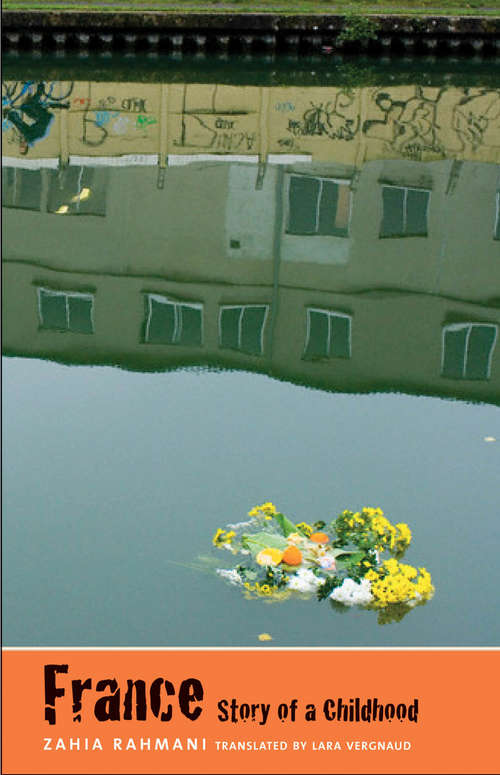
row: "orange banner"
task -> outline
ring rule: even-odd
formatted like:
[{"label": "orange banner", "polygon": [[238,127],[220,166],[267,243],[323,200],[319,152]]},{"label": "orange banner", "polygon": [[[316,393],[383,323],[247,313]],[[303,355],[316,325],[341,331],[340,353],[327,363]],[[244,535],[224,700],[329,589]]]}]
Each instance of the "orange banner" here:
[{"label": "orange banner", "polygon": [[49,773],[252,773],[259,772],[304,773],[493,773],[498,771],[497,739],[498,729],[496,688],[491,679],[499,674],[499,651],[263,650],[204,651],[150,650],[8,650],[3,653],[3,770],[6,775]]}]

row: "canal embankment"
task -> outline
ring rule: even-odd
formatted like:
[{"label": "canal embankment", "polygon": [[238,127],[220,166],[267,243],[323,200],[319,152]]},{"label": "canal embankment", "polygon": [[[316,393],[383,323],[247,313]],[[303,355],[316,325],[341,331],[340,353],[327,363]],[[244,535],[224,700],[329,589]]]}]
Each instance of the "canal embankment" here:
[{"label": "canal embankment", "polygon": [[421,55],[443,57],[453,55],[496,57],[500,55],[500,16],[472,16],[371,14],[367,15],[337,14],[219,13],[141,12],[30,10],[8,10],[3,12],[2,44],[6,52],[77,52],[84,56],[88,53],[105,51],[164,53],[226,52],[231,54],[250,53],[349,53]]}]

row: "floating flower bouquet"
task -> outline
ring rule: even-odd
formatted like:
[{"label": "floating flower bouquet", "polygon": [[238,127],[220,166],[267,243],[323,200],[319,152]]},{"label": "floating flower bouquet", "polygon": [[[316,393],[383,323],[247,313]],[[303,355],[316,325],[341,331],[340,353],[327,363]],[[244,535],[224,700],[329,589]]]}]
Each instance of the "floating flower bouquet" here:
[{"label": "floating flower bouquet", "polygon": [[[392,525],[379,508],[363,508],[360,512],[344,511],[328,525],[323,520],[310,525],[304,522],[294,523],[277,510],[269,501],[249,511],[249,520],[217,530],[213,538],[214,546],[225,549],[242,558],[232,569],[217,569],[217,573],[231,584],[240,586],[247,597],[257,597],[275,601],[315,594],[321,600],[328,598],[337,609],[355,606],[379,611],[379,623],[398,621],[413,608],[428,601],[434,592],[429,571],[400,562],[411,541],[411,531],[405,523]],[[381,559],[385,551],[393,555],[388,559]]]}]

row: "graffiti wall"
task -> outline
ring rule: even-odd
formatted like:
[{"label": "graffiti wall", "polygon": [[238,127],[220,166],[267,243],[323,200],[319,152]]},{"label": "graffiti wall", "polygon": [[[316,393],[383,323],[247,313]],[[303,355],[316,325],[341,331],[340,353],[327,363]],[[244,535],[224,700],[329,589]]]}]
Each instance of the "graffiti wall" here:
[{"label": "graffiti wall", "polygon": [[167,157],[204,154],[257,156],[263,161],[270,155],[307,155],[318,161],[332,160],[356,166],[373,159],[405,159],[423,161],[454,159],[490,162],[500,162],[500,90],[477,88],[402,86],[347,88],[317,87],[262,87],[203,84],[155,84],[27,81],[3,83],[2,96],[2,130],[5,155],[10,157],[59,158],[65,161],[71,156],[115,157],[133,154],[159,155],[161,160]]}]

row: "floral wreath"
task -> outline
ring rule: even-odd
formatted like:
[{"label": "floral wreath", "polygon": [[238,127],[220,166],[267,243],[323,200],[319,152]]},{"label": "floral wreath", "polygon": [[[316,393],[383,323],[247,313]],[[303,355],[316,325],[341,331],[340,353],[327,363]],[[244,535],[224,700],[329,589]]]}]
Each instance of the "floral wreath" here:
[{"label": "floral wreath", "polygon": [[[249,520],[218,529],[213,538],[213,545],[241,556],[241,561],[231,569],[217,568],[217,574],[233,585],[239,585],[247,598],[262,598],[275,602],[295,597],[309,598],[314,593],[319,600],[329,599],[335,608],[342,610],[355,606],[378,611],[380,624],[399,620],[416,606],[426,603],[434,594],[431,575],[424,567],[416,568],[400,561],[411,542],[412,535],[407,523],[391,524],[380,508],[364,508],[356,513],[346,509],[328,525],[324,521],[295,523],[279,512],[270,501],[254,508],[249,513]],[[392,555],[389,559],[381,559],[384,551]]]}]

